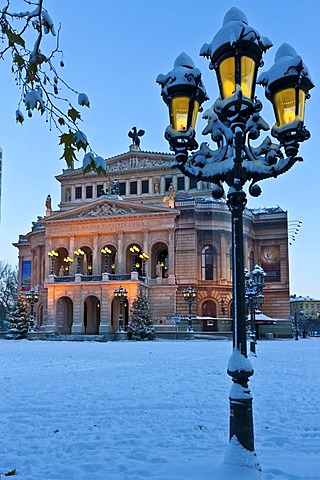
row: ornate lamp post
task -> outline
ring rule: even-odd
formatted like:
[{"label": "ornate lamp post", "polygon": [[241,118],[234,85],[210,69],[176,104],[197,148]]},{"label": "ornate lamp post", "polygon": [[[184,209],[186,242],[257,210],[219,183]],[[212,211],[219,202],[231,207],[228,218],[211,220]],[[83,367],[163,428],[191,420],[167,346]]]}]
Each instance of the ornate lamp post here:
[{"label": "ornate lamp post", "polygon": [[119,319],[119,323],[118,332],[124,332],[123,319],[123,306],[124,302],[127,298],[128,293],[127,290],[120,285],[120,287],[119,288],[114,290],[114,294],[117,299],[118,299],[120,308]]},{"label": "ornate lamp post", "polygon": [[188,321],[188,332],[193,332],[192,318],[191,309],[193,301],[196,299],[197,292],[196,289],[190,286],[189,286],[183,290],[183,294],[184,298],[188,303],[189,308]]},{"label": "ornate lamp post", "polygon": [[73,262],[73,259],[71,257],[67,256],[68,257],[65,257],[63,261],[65,262],[65,266],[64,268],[67,273],[68,276],[70,273],[69,268],[70,270],[70,266]]},{"label": "ornate lamp post", "polygon": [[34,307],[35,303],[37,303],[39,299],[39,293],[32,288],[26,293],[26,299],[30,305],[30,329],[33,330],[34,324]]},{"label": "ornate lamp post", "polygon": [[140,251],[140,249],[135,245],[134,245],[129,249],[132,254],[132,271],[135,272],[137,271],[137,257]]},{"label": "ornate lamp post", "polygon": [[254,354],[256,354],[256,332],[255,315],[256,309],[261,307],[263,303],[264,299],[263,293],[263,289],[265,285],[265,278],[266,274],[260,265],[256,265],[250,274],[246,268],[245,271],[245,292],[246,304],[249,309],[250,313],[250,351]]},{"label": "ornate lamp post", "polygon": [[143,252],[139,255],[140,260],[141,258],[142,267],[141,271],[142,273],[142,277],[146,278],[146,262],[149,258],[149,255],[147,253]]},{"label": "ornate lamp post", "polygon": [[48,252],[48,255],[51,259],[51,268],[50,275],[55,275],[55,257],[58,257],[59,255],[55,250],[51,250],[53,251]]},{"label": "ornate lamp post", "polygon": [[105,273],[109,273],[109,261],[110,255],[112,252],[111,248],[110,250],[107,246],[101,249],[101,253],[105,256],[105,267],[104,271]]},{"label": "ornate lamp post", "polygon": [[85,254],[84,250],[83,252],[79,247],[79,249],[74,251],[74,253],[77,257],[77,274],[80,274],[81,272],[81,259]]},{"label": "ornate lamp post", "polygon": [[[309,138],[310,134],[304,125],[304,112],[305,102],[313,85],[307,68],[301,58],[290,45],[284,43],[276,53],[274,65],[257,79],[257,71],[262,62],[262,56],[272,45],[271,41],[252,28],[242,11],[234,7],[225,15],[222,27],[210,44],[204,44],[199,54],[210,59],[210,68],[216,72],[221,97],[202,116],[209,122],[202,133],[210,136],[217,145],[216,149],[210,149],[207,143],[202,143],[199,150],[189,156],[188,151],[196,150],[195,129],[196,117],[202,103],[207,97],[201,78],[201,73],[194,65],[193,61],[184,52],[176,59],[173,70],[166,75],[160,74],[156,79],[162,88],[161,94],[169,109],[170,125],[166,128],[165,136],[175,154],[172,167],[177,167],[186,175],[197,180],[204,180],[214,183],[212,195],[216,199],[222,198],[224,193],[222,182],[228,184],[227,204],[231,212],[232,232],[233,304],[234,329],[233,344],[234,350],[228,364],[228,373],[232,378],[234,384],[230,392],[230,440],[234,435],[247,451],[254,451],[252,399],[248,385],[249,377],[254,373],[251,363],[247,358],[245,309],[243,236],[243,213],[247,200],[243,186],[250,181],[249,194],[258,197],[262,191],[256,182],[268,178],[274,178],[287,171],[300,159],[298,152],[300,143]],[[260,115],[262,104],[255,96],[256,82],[265,86],[266,97],[272,102],[276,118],[271,134],[280,143],[273,143],[268,136],[259,146],[253,147],[250,142],[259,138],[261,130],[268,130],[269,126]]]}]

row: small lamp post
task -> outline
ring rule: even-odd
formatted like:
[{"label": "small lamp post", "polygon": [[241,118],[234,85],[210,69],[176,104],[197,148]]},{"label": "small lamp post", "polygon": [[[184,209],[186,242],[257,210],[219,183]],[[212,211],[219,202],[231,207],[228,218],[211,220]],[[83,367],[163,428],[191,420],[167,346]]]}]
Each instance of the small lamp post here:
[{"label": "small lamp post", "polygon": [[149,258],[149,255],[147,253],[143,252],[140,254],[139,255],[140,260],[141,258],[142,267],[141,271],[142,273],[142,277],[146,278],[146,262]]},{"label": "small lamp post", "polygon": [[222,316],[225,316],[226,311],[225,306],[225,300],[222,298],[220,301],[220,307]]},{"label": "small lamp post", "polygon": [[255,356],[256,352],[256,330],[255,315],[256,309],[261,307],[264,301],[264,297],[262,292],[265,285],[265,278],[266,274],[260,265],[256,265],[250,274],[246,268],[245,271],[245,293],[246,305],[248,306],[250,313],[250,350]]},{"label": "small lamp post", "polygon": [[106,246],[107,247],[105,247],[101,249],[101,253],[104,255],[105,259],[105,267],[104,271],[105,273],[109,273],[109,259],[112,252],[112,250]]},{"label": "small lamp post", "polygon": [[123,305],[126,299],[128,294],[127,290],[120,285],[120,287],[119,288],[114,290],[114,294],[117,299],[118,299],[119,303],[120,310],[119,317],[119,321],[118,332],[124,332],[123,317]]},{"label": "small lamp post", "polygon": [[59,256],[59,254],[54,250],[53,250],[49,252],[48,251],[48,255],[51,259],[51,268],[50,275],[55,275],[55,258]]},{"label": "small lamp post", "polygon": [[39,299],[39,293],[32,288],[26,293],[26,298],[28,302],[30,305],[30,330],[33,330],[34,326],[34,307],[35,303],[37,303]]},{"label": "small lamp post", "polygon": [[[210,136],[217,147],[211,149],[206,141],[202,143],[199,150],[188,154],[199,147],[195,139],[196,115],[207,96],[201,80],[201,73],[190,58],[184,52],[175,61],[173,70],[166,74],[160,74],[156,81],[160,84],[162,98],[169,108],[170,124],[164,133],[175,156],[171,164],[192,179],[213,182],[213,199],[221,199],[224,194],[223,181],[228,185],[227,204],[231,213],[232,235],[233,307],[234,330],[233,335],[233,351],[227,370],[237,388],[230,388],[230,423],[229,436],[230,440],[235,436],[246,450],[254,453],[252,398],[248,383],[254,372],[250,361],[247,356],[244,274],[243,214],[248,199],[244,188],[246,183],[250,182],[248,190],[250,195],[257,197],[261,194],[261,189],[257,182],[269,178],[275,178],[286,172],[302,158],[298,155],[300,143],[310,138],[310,133],[304,125],[304,107],[310,91],[314,86],[307,68],[302,59],[290,45],[284,43],[277,51],[274,65],[266,72],[257,77],[258,66],[263,65],[262,56],[272,46],[272,42],[252,27],[244,13],[234,6],[225,15],[222,27],[209,44],[204,43],[199,54],[211,60],[208,68],[215,70],[221,97],[203,113],[207,124],[202,133]],[[257,83],[264,86],[267,99],[271,101],[275,112],[276,122],[270,133],[279,143],[272,142],[267,136],[259,146],[253,146],[251,142],[258,139],[262,130],[269,130],[268,124],[260,115],[263,105],[255,96],[255,87]]]},{"label": "small lamp post", "polygon": [[80,274],[81,272],[81,259],[85,254],[84,250],[83,252],[79,247],[79,249],[74,251],[75,256],[76,254],[77,260],[77,274]]},{"label": "small lamp post", "polygon": [[73,262],[73,259],[71,257],[67,256],[68,257],[65,257],[63,261],[65,262],[65,266],[64,268],[68,276],[69,274],[70,276],[70,266]]},{"label": "small lamp post", "polygon": [[195,288],[189,286],[183,290],[183,294],[184,298],[188,303],[189,308],[188,321],[188,326],[187,331],[189,332],[193,332],[192,317],[191,309],[193,301],[196,299],[197,292]]},{"label": "small lamp post", "polygon": [[302,317],[303,315],[303,311],[298,311],[296,308],[294,311],[294,323],[295,327],[294,334],[294,338],[297,342],[299,339],[299,331],[300,329],[298,323],[298,319],[300,324],[301,315]]},{"label": "small lamp post", "polygon": [[140,251],[140,249],[135,245],[134,245],[129,249],[132,254],[132,271],[135,272],[137,271],[137,257]]}]

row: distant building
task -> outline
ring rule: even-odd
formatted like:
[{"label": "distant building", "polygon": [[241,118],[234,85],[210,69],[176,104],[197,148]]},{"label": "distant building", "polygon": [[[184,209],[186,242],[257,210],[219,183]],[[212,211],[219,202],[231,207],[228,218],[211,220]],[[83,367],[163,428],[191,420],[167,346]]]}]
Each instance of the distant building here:
[{"label": "distant building", "polygon": [[316,299],[306,296],[306,297],[294,295],[290,297],[290,314],[292,321],[297,323],[297,327],[298,327],[300,331],[305,330],[309,333],[320,332],[320,300]]},{"label": "distant building", "polygon": [[[140,289],[147,295],[156,321],[164,323],[174,316],[183,316],[189,311],[182,290],[190,285],[196,288],[197,296],[192,305],[192,315],[197,318],[195,329],[203,331],[232,331],[232,284],[231,215],[224,200],[214,201],[211,195],[211,184],[187,178],[177,169],[171,169],[172,155],[131,149],[128,152],[106,160],[108,175],[84,174],[81,168],[65,170],[56,177],[61,186],[61,197],[58,210],[52,211],[50,198],[46,200],[46,215],[37,219],[29,233],[20,236],[18,242],[14,244],[19,250],[19,282],[22,289],[36,288],[40,293],[40,299],[36,305],[37,321],[42,330],[52,332],[97,334],[117,331],[120,306],[113,291],[121,285],[128,290],[128,297],[124,305],[124,322],[127,326],[131,305]],[[250,271],[258,262],[267,273],[263,312],[271,317],[289,318],[289,281],[287,213],[279,207],[255,210],[246,209],[244,215],[244,239],[245,265]],[[143,252],[148,255],[148,260],[138,257]],[[139,254],[134,253],[132,246],[139,248]],[[57,254],[51,257],[47,254],[53,251]]]}]

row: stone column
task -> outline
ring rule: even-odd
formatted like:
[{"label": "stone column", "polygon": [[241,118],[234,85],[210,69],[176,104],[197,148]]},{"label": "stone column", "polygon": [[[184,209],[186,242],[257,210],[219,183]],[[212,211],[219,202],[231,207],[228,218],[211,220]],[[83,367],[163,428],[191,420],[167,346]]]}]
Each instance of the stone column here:
[{"label": "stone column", "polygon": [[175,284],[175,236],[174,229],[168,229],[169,237],[168,253],[169,259],[169,274],[168,278],[170,284]]},{"label": "stone column", "polygon": [[227,249],[225,233],[224,232],[220,232],[220,266],[221,270],[218,277],[222,280],[227,280],[229,275],[227,271],[228,268],[227,263]]},{"label": "stone column", "polygon": [[124,264],[125,252],[123,252],[123,231],[119,231],[121,232],[118,232],[118,237],[117,241],[118,245],[117,246],[116,265],[116,273],[123,273],[124,271]]},{"label": "stone column", "polygon": [[92,265],[92,275],[97,275],[101,274],[101,264],[100,260],[99,241],[99,233],[95,232],[93,234],[93,240]]},{"label": "stone column", "polygon": [[83,308],[82,295],[81,284],[79,284],[77,289],[75,290],[75,294],[73,300],[73,320],[72,329],[71,333],[74,334],[80,333],[84,333],[83,316]]}]

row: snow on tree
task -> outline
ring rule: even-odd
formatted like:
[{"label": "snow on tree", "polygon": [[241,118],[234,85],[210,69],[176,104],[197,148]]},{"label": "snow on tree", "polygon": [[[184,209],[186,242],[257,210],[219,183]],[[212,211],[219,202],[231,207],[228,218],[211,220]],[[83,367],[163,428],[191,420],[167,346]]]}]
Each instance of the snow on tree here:
[{"label": "snow on tree", "polygon": [[7,330],[7,321],[9,313],[14,305],[17,297],[18,285],[18,272],[17,267],[12,267],[9,263],[4,261],[0,261],[0,330]]},{"label": "snow on tree", "polygon": [[148,300],[144,294],[140,291],[134,301],[132,306],[128,328],[128,338],[131,340],[151,340],[155,338],[153,320],[150,309]]},{"label": "snow on tree", "polygon": [[29,323],[28,304],[26,299],[23,293],[19,293],[13,312],[9,316],[9,326],[8,333],[5,338],[14,339],[21,339],[26,338],[28,330]]},{"label": "snow on tree", "polygon": [[[68,167],[72,169],[74,160],[78,160],[75,152],[91,150],[91,161],[87,169],[95,171],[99,174],[105,171],[105,162],[101,163],[101,157],[97,157],[93,153],[85,134],[80,130],[78,124],[81,119],[81,114],[68,98],[64,98],[65,90],[75,96],[75,100],[79,106],[91,107],[88,96],[75,90],[61,77],[60,71],[64,66],[63,53],[59,46],[60,26],[56,32],[53,20],[44,5],[45,0],[16,0],[17,10],[13,10],[12,0],[6,0],[3,7],[0,6],[0,59],[4,60],[7,55],[11,55],[10,64],[15,81],[21,92],[20,98],[16,112],[16,121],[22,124],[24,120],[24,115],[21,110],[21,104],[26,109],[28,117],[32,117],[35,110],[44,115],[51,129],[54,125],[60,134],[60,143],[63,147],[62,159],[66,161]],[[56,64],[56,57],[60,57],[59,68]],[[18,10],[19,4],[28,10]],[[51,40],[54,44],[49,47]]]}]

